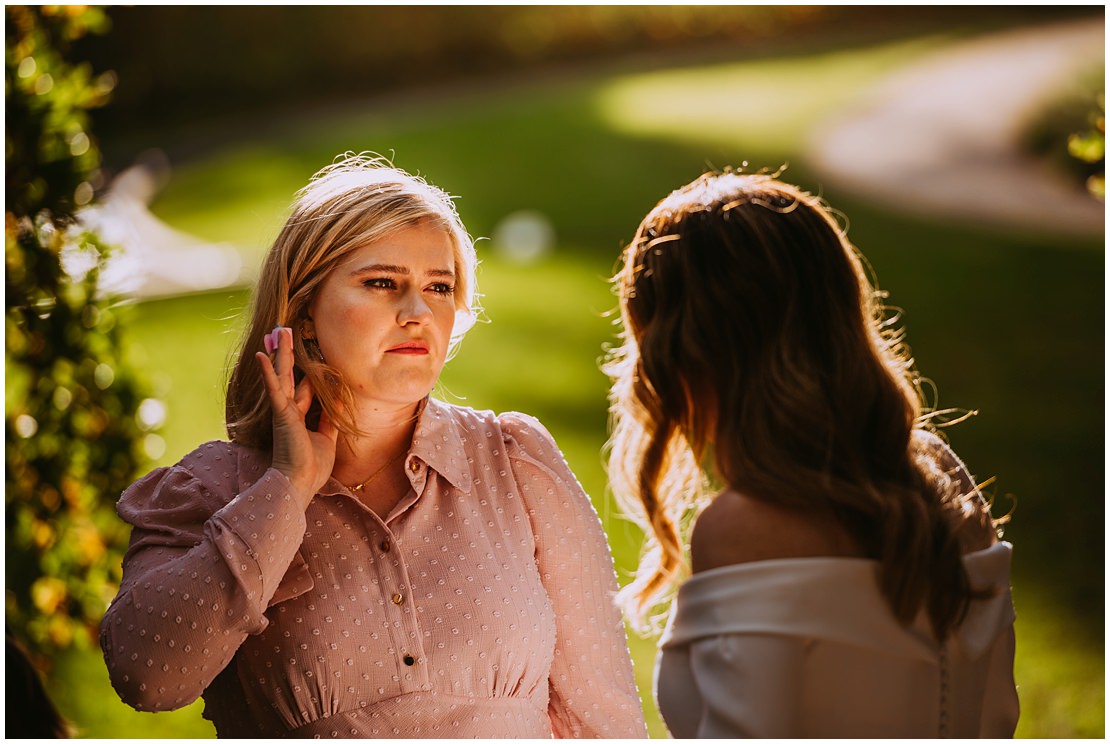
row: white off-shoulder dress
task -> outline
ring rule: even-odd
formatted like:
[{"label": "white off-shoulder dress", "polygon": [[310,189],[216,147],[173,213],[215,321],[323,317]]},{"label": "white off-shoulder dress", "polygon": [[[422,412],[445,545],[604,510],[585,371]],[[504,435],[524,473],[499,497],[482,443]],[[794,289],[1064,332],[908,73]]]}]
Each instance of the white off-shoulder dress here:
[{"label": "white off-shoulder dress", "polygon": [[963,558],[972,586],[992,592],[989,598],[974,600],[964,620],[943,644],[937,642],[924,615],[908,628],[898,623],[879,592],[876,561],[851,558],[800,558],[762,561],[712,569],[694,575],[680,589],[660,645],[655,682],[659,709],[673,736],[680,738],[881,737],[885,738],[1012,737],[1020,709],[1013,676],[1015,618],[1010,590],[1011,544],[1001,542]]}]

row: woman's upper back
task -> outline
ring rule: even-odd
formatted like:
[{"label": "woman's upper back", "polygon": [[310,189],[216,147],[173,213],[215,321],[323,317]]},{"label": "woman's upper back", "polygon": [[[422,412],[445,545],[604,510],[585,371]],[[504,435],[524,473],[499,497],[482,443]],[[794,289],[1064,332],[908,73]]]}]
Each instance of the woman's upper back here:
[{"label": "woman's upper back", "polygon": [[[953,506],[951,517],[970,585],[978,593],[963,620],[943,642],[938,642],[924,610],[909,625],[897,621],[878,585],[879,562],[867,555],[857,539],[827,512],[798,510],[726,489],[699,515],[691,541],[693,577],[680,588],[661,645],[656,683],[660,709],[673,734],[680,737],[731,736],[1010,736],[1017,722],[1018,706],[1013,679],[1013,611],[1009,590],[1010,545],[998,541],[987,516]],[[938,466],[951,470],[963,489],[974,490],[974,482],[947,447],[936,451]]]},{"label": "woman's upper back", "polygon": [[803,512],[741,494],[730,489],[717,496],[698,517],[691,539],[691,561],[694,574],[725,566],[776,559],[826,556],[831,557],[865,557],[863,550],[844,528],[829,517],[813,512]]},{"label": "woman's upper back", "polygon": [[[807,510],[787,507],[777,503],[727,489],[716,497],[698,517],[691,539],[692,571],[696,573],[718,567],[772,559],[812,557],[869,557],[857,538],[828,512],[815,507]],[[961,494],[969,496],[961,503],[953,502],[945,515],[963,554],[985,549],[997,542],[997,536],[973,478],[953,451],[934,434],[919,430],[915,434],[938,468],[948,473]]]},{"label": "woman's upper back", "polygon": [[875,560],[848,557],[811,557],[762,560],[707,569],[696,574],[680,588],[663,638],[655,676],[658,706],[672,734],[678,738],[709,737],[1003,737],[1012,735],[1020,711],[1013,678],[1014,614],[1009,589],[1010,545],[1000,543],[963,557],[972,584],[986,595],[971,602],[968,614],[943,643],[938,643],[923,612],[907,627],[895,620],[877,586]]}]

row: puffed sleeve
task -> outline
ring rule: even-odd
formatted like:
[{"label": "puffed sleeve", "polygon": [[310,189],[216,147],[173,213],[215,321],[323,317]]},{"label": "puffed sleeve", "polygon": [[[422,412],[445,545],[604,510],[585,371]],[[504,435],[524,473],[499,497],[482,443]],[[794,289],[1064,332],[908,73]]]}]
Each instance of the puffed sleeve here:
[{"label": "puffed sleeve", "polygon": [[614,601],[618,586],[613,562],[599,516],[546,429],[535,418],[513,413],[500,416],[514,475],[531,518],[540,575],[554,610],[557,631],[554,661],[549,679],[549,713],[553,734],[559,738],[646,738],[646,727],[634,677],[621,614]]},{"label": "puffed sleeve", "polygon": [[990,651],[979,735],[983,738],[1013,738],[1020,714],[1020,706],[1013,674],[1015,647],[1015,630],[1011,624],[996,640]]},{"label": "puffed sleeve", "polygon": [[174,467],[157,469],[127,488],[116,510],[133,528],[129,547],[123,561],[123,581],[102,622],[100,639],[111,681],[121,699],[140,711],[174,710],[196,700],[219,672],[225,668],[247,635],[266,628],[265,611],[295,558],[305,531],[305,515],[291,494],[288,479],[272,468],[239,493],[233,465],[235,457],[232,445],[218,443],[202,447]]},{"label": "puffed sleeve", "polygon": [[[674,689],[674,680],[661,682],[671,685],[675,695],[670,696],[671,706],[675,707],[674,696],[687,695],[687,710],[696,718],[696,729],[679,735],[694,738],[792,738],[797,736],[796,726],[798,709],[797,698],[803,687],[800,677],[803,651],[801,640],[788,637],[723,634],[700,639],[688,645],[689,688],[684,691]],[[663,670],[661,659],[660,680],[666,680]],[[673,718],[667,714],[668,726]]]},{"label": "puffed sleeve", "polygon": [[984,738],[1012,738],[1020,715],[1020,706],[1014,677],[1015,637],[1014,623],[1016,616],[1009,584],[1012,546],[1003,541],[989,549],[966,555],[964,561],[971,587],[988,592],[985,596],[973,599],[965,617],[955,633],[960,652],[973,666],[981,669],[980,673],[963,675],[965,686],[953,687],[953,694],[963,699],[981,700],[978,735]]}]

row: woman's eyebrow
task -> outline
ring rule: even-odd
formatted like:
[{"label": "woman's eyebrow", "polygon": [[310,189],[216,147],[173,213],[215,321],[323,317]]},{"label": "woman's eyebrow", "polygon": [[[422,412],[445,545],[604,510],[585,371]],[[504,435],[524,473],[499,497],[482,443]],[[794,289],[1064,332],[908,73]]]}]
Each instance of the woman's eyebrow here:
[{"label": "woman's eyebrow", "polygon": [[[370,264],[353,269],[350,273],[354,275],[370,272],[392,273],[393,274],[408,275],[412,273],[409,267],[400,265],[386,264]],[[454,270],[441,268],[428,270],[425,274],[429,276],[442,277],[455,277]]]},{"label": "woman's eyebrow", "polygon": [[350,274],[359,274],[367,272],[378,272],[400,274],[406,275],[412,272],[405,266],[386,264],[370,264],[361,266],[352,270]]}]

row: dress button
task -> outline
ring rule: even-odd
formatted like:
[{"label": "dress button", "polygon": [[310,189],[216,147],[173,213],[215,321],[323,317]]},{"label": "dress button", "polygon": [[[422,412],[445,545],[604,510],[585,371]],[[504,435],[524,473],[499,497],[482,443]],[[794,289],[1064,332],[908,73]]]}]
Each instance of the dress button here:
[{"label": "dress button", "polygon": [[413,666],[415,663],[415,658],[410,655],[405,655],[403,658],[404,663],[408,666]]},{"label": "dress button", "polygon": [[380,548],[382,552],[387,553],[390,551],[391,547],[389,540],[383,540],[380,544]]},{"label": "dress button", "polygon": [[417,473],[420,469],[420,463],[414,459],[410,464],[410,469],[413,473]]},{"label": "dress button", "polygon": [[400,593],[396,593],[391,598],[392,602],[396,605],[401,605],[404,600],[404,596]]}]

